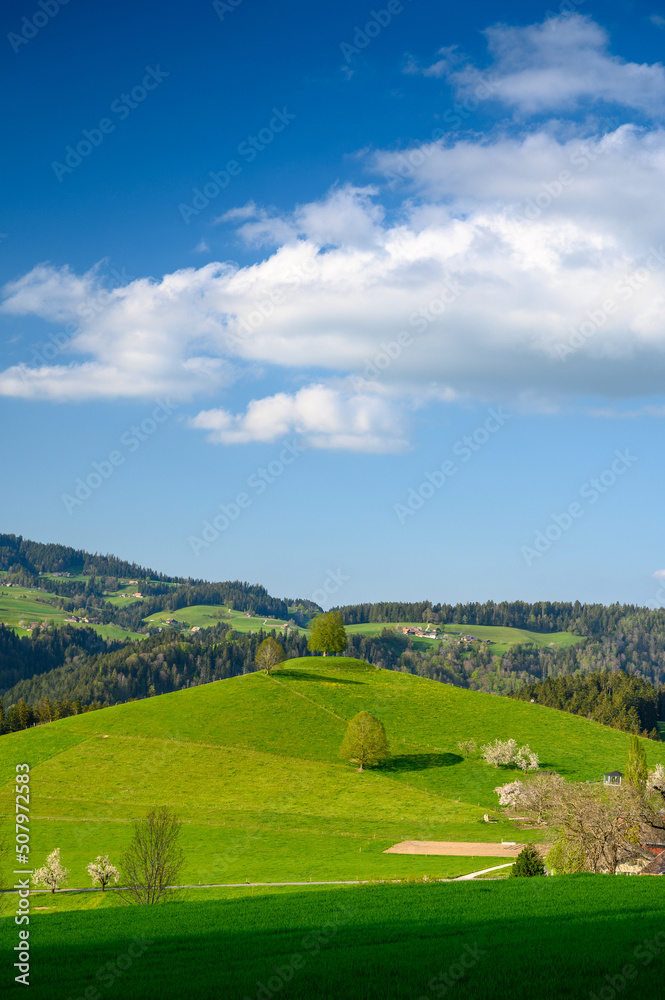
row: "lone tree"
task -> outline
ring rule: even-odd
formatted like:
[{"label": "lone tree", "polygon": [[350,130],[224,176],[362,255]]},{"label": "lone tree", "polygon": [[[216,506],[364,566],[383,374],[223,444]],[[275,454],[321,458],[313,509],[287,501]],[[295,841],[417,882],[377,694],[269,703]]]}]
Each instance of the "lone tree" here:
[{"label": "lone tree", "polygon": [[184,861],[184,855],[179,843],[181,824],[176,814],[164,806],[157,810],[151,810],[145,818],[134,822],[134,837],[123,858],[122,867],[123,879],[127,887],[123,892],[133,901],[143,904],[153,904],[170,894],[169,890],[176,882]]},{"label": "lone tree", "polygon": [[545,866],[542,858],[537,848],[534,845],[530,844],[523,848],[517,857],[516,861],[510,871],[510,877],[526,877],[541,876],[545,874]]},{"label": "lone tree", "polygon": [[96,884],[100,884],[103,893],[107,885],[112,883],[117,884],[119,880],[119,871],[110,861],[108,856],[98,856],[95,860],[86,866],[94,886]]},{"label": "lone tree", "polygon": [[642,790],[646,788],[648,775],[646,753],[639,737],[635,735],[630,735],[629,742],[626,770],[626,782],[635,789]]},{"label": "lone tree", "polygon": [[469,739],[458,742],[457,744],[460,751],[468,758],[470,754],[477,750],[477,742],[473,739]]},{"label": "lone tree", "polygon": [[358,763],[360,773],[364,770],[365,765],[371,766],[377,765],[390,757],[389,746],[384,727],[380,720],[365,711],[361,711],[349,722],[343,742],[339,752],[339,756],[354,763]]},{"label": "lone tree", "polygon": [[34,883],[50,889],[52,893],[66,881],[69,871],[62,866],[60,859],[60,849],[56,848],[47,858],[46,865],[35,871],[32,878]]},{"label": "lone tree", "polygon": [[268,676],[271,669],[281,663],[285,658],[285,651],[279,642],[272,637],[267,637],[258,647],[255,657],[255,665],[260,669],[264,670]]},{"label": "lone tree", "polygon": [[347,641],[342,612],[330,612],[317,616],[310,625],[311,634],[308,643],[308,649],[313,652],[322,652],[325,657],[329,653],[337,653],[345,650]]}]

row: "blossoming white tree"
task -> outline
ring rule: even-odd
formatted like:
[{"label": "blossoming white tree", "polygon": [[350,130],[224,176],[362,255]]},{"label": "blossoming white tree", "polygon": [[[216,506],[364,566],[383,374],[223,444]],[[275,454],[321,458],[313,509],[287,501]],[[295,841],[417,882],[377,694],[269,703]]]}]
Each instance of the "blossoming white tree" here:
[{"label": "blossoming white tree", "polygon": [[100,884],[103,892],[107,884],[117,884],[119,880],[119,870],[112,864],[107,856],[98,856],[95,860],[86,866],[94,886],[96,884]]},{"label": "blossoming white tree", "polygon": [[538,754],[531,750],[528,744],[520,748],[515,755],[514,762],[525,774],[530,771],[539,770],[539,759]]},{"label": "blossoming white tree", "polygon": [[70,871],[63,867],[60,860],[60,849],[56,848],[47,858],[46,865],[36,870],[32,877],[34,884],[50,888],[52,893],[65,882]]},{"label": "blossoming white tree", "polygon": [[505,785],[496,787],[494,791],[499,797],[499,805],[511,808],[517,808],[520,803],[523,789],[523,784],[520,780],[516,780]]},{"label": "blossoming white tree", "polygon": [[507,741],[503,741],[496,739],[493,744],[488,744],[481,747],[481,752],[485,762],[493,764],[495,768],[501,765],[509,765],[514,762],[517,751],[517,744],[515,740],[511,739]]}]

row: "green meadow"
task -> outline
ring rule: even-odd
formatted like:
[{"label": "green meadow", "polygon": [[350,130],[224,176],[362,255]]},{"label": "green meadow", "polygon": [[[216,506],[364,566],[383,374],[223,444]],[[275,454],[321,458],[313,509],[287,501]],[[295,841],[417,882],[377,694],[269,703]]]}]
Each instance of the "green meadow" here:
[{"label": "green meadow", "polygon": [[[569,713],[445,685],[344,658],[314,657],[287,661],[270,676],[254,673],[73,717],[2,737],[0,767],[0,804],[4,813],[12,812],[15,764],[31,764],[31,860],[37,866],[54,847],[60,847],[72,888],[89,884],[84,865],[102,852],[117,860],[131,836],[131,822],[156,805],[172,806],[184,820],[185,882],[217,883],[400,878],[428,875],[443,878],[490,866],[493,860],[383,854],[390,845],[406,839],[484,841],[539,839],[538,830],[520,830],[504,818],[492,826],[482,822],[483,813],[496,811],[495,786],[512,779],[516,772],[487,766],[478,755],[463,759],[457,741],[473,736],[479,742],[512,737],[538,751],[543,766],[555,769],[567,778],[597,781],[605,771],[624,767],[628,736]],[[347,723],[359,710],[368,710],[383,720],[393,749],[387,765],[361,773],[337,757]],[[647,742],[649,766],[665,761],[665,745]]]},{"label": "green meadow", "polygon": [[[481,640],[488,640],[491,644],[491,653],[496,654],[504,653],[512,646],[518,644],[532,645],[542,648],[553,647],[564,648],[582,641],[582,637],[567,632],[541,633],[509,627],[447,624],[438,628],[454,638],[463,635],[475,635]],[[401,629],[405,627],[425,627],[426,623],[420,622],[401,622],[397,623],[369,623],[346,626],[346,631],[351,634],[380,635],[385,628]],[[414,642],[414,647],[418,649],[437,647],[442,640],[429,638],[411,637]]]},{"label": "green meadow", "polygon": [[[192,891],[186,899],[151,907],[129,907],[107,897],[94,911],[32,911],[30,927],[30,996],[37,1000],[73,1000],[82,996],[163,1000],[236,998],[242,1000],[341,998],[352,1000],[428,1000],[450,994],[462,1000],[525,1000],[621,996],[627,1000],[661,995],[665,970],[662,886],[659,879],[600,876],[569,877],[420,885],[377,885],[345,888],[268,891],[252,896],[249,890],[226,890],[225,894]],[[4,955],[18,942],[16,926],[10,916],[0,921]],[[20,992],[5,968],[6,994]],[[32,896],[33,904],[53,900]]]},{"label": "green meadow", "polygon": [[243,612],[234,611],[222,606],[210,605],[193,605],[173,611],[168,610],[156,613],[144,619],[145,623],[153,625],[158,624],[163,626],[168,618],[174,618],[179,622],[191,627],[198,626],[202,628],[209,628],[221,622],[231,627],[236,631],[246,633],[262,630],[279,629],[284,625],[285,621],[271,617],[247,615]]},{"label": "green meadow", "polygon": [[49,595],[33,589],[15,586],[10,588],[4,587],[0,584],[0,622],[13,627],[18,634],[23,635],[28,634],[28,630],[19,626],[19,621],[24,621],[26,625],[36,622],[40,624],[44,621],[51,621],[61,625],[69,615],[49,602]]}]

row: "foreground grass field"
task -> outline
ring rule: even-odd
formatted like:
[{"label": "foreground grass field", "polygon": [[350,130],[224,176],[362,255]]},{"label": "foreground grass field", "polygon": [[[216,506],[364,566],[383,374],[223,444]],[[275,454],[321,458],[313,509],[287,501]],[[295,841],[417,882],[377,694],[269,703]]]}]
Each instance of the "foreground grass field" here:
[{"label": "foreground grass field", "polygon": [[[515,771],[491,768],[478,757],[462,758],[456,742],[472,736],[479,742],[512,737],[537,749],[543,766],[555,769],[567,778],[597,781],[605,771],[624,768],[628,736],[574,715],[376,668],[357,660],[321,657],[287,661],[271,675],[251,674],[70,718],[3,737],[0,743],[0,807],[5,815],[14,812],[13,779],[17,763],[31,764],[31,859],[39,865],[53,848],[60,846],[73,888],[90,884],[84,866],[101,852],[117,860],[130,839],[132,821],[160,803],[173,807],[183,819],[187,882],[287,881],[456,875],[490,865],[491,859],[469,864],[468,859],[383,854],[387,847],[402,840],[520,841],[542,837],[538,831],[521,831],[504,819],[492,826],[482,822],[483,813],[496,811],[495,786],[515,777]],[[384,767],[360,774],[337,756],[347,723],[361,708],[378,716],[385,724],[394,755]],[[665,745],[646,742],[649,766],[665,761]]]},{"label": "foreground grass field", "polygon": [[[661,995],[665,968],[662,884],[657,878],[573,876],[489,882],[271,892],[252,898],[247,891],[227,892],[226,898],[197,897],[153,907],[123,907],[116,902],[94,912],[32,913],[30,928],[31,976],[30,996],[35,1000],[62,1000],[86,996],[151,1000],[180,1000],[184,997],[265,1000],[280,996],[292,1000],[432,1000],[450,992],[460,1000],[527,1000],[620,995],[628,1000]],[[9,955],[18,937],[11,917],[0,920],[3,954]],[[5,970],[7,995],[20,989]]]}]

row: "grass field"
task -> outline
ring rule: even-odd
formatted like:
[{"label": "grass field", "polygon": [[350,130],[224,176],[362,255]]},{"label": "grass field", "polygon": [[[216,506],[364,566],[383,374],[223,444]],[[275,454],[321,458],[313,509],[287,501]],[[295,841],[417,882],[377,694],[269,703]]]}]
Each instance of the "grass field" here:
[{"label": "grass field", "polygon": [[[605,771],[624,768],[628,736],[583,718],[536,705],[453,687],[406,674],[382,670],[354,660],[322,657],[288,661],[270,677],[256,673],[109,708],[1,737],[0,782],[2,812],[12,811],[14,765],[31,764],[31,845],[34,864],[41,864],[49,851],[60,846],[73,888],[89,884],[84,865],[101,852],[117,859],[131,836],[130,822],[158,803],[174,807],[183,819],[187,882],[223,882],[447,876],[473,870],[464,859],[383,854],[389,846],[403,840],[523,841],[543,836],[535,831],[520,831],[505,819],[491,827],[481,821],[484,813],[497,810],[493,787],[511,779],[515,772],[491,768],[478,758],[462,759],[456,741],[472,736],[481,741],[512,737],[538,751],[543,765],[571,778],[597,781]],[[383,719],[394,754],[386,766],[360,774],[337,757],[347,721],[363,708]],[[665,761],[665,746],[647,741],[648,766]],[[490,867],[489,859],[475,867]]]},{"label": "grass field", "polygon": [[[21,636],[30,634],[30,630],[20,626],[18,622],[23,621],[28,625],[35,622],[41,625],[44,621],[62,626],[70,614],[50,604],[48,594],[32,589],[19,587],[3,588],[0,584],[0,621],[12,627]],[[104,625],[87,625],[106,638],[130,640],[145,638],[145,636],[112,624]],[[73,625],[84,626],[88,623],[80,622]]]},{"label": "grass field", "polygon": [[[203,895],[191,891],[189,899],[154,907],[124,907],[109,899],[93,912],[33,912],[30,919],[31,995],[35,1000],[67,1000],[86,996],[151,1000],[178,1000],[189,996],[207,1000],[271,1000],[276,996],[296,1000],[432,1000],[449,992],[460,1000],[525,1000],[622,996],[627,1000],[661,995],[665,970],[662,886],[658,879],[602,876],[570,876],[544,879],[513,879],[494,882],[271,891],[252,897],[246,889]],[[0,921],[3,953],[9,956],[19,937],[11,916]],[[20,992],[7,966],[5,994]],[[55,901],[43,896],[32,898],[32,903]]]},{"label": "grass field", "polygon": [[32,589],[14,586],[9,588],[0,586],[0,621],[14,628],[17,633],[21,635],[29,634],[27,630],[19,626],[19,621],[24,621],[28,625],[33,622],[52,621],[61,625],[69,614],[49,603],[49,594]]},{"label": "grass field", "polygon": [[168,610],[154,614],[144,619],[146,624],[165,624],[166,618],[174,618],[190,627],[197,626],[204,628],[208,628],[221,622],[228,625],[238,632],[255,632],[261,629],[267,630],[280,628],[285,624],[284,620],[262,616],[248,616],[243,612],[234,611],[222,606],[208,605],[194,605],[173,611]]},{"label": "grass field", "polygon": [[[448,624],[439,627],[448,635],[455,637],[468,634],[477,636],[480,640],[489,640],[491,644],[491,653],[498,654],[505,652],[512,646],[518,644],[531,644],[541,648],[552,647],[564,648],[581,641],[583,637],[576,636],[566,632],[542,633],[508,627]],[[386,628],[400,629],[409,626],[423,627],[424,622],[400,622],[398,623],[369,623],[346,626],[346,633],[370,635],[378,635]],[[423,649],[438,646],[442,640],[436,639],[413,637],[415,648]]]}]

